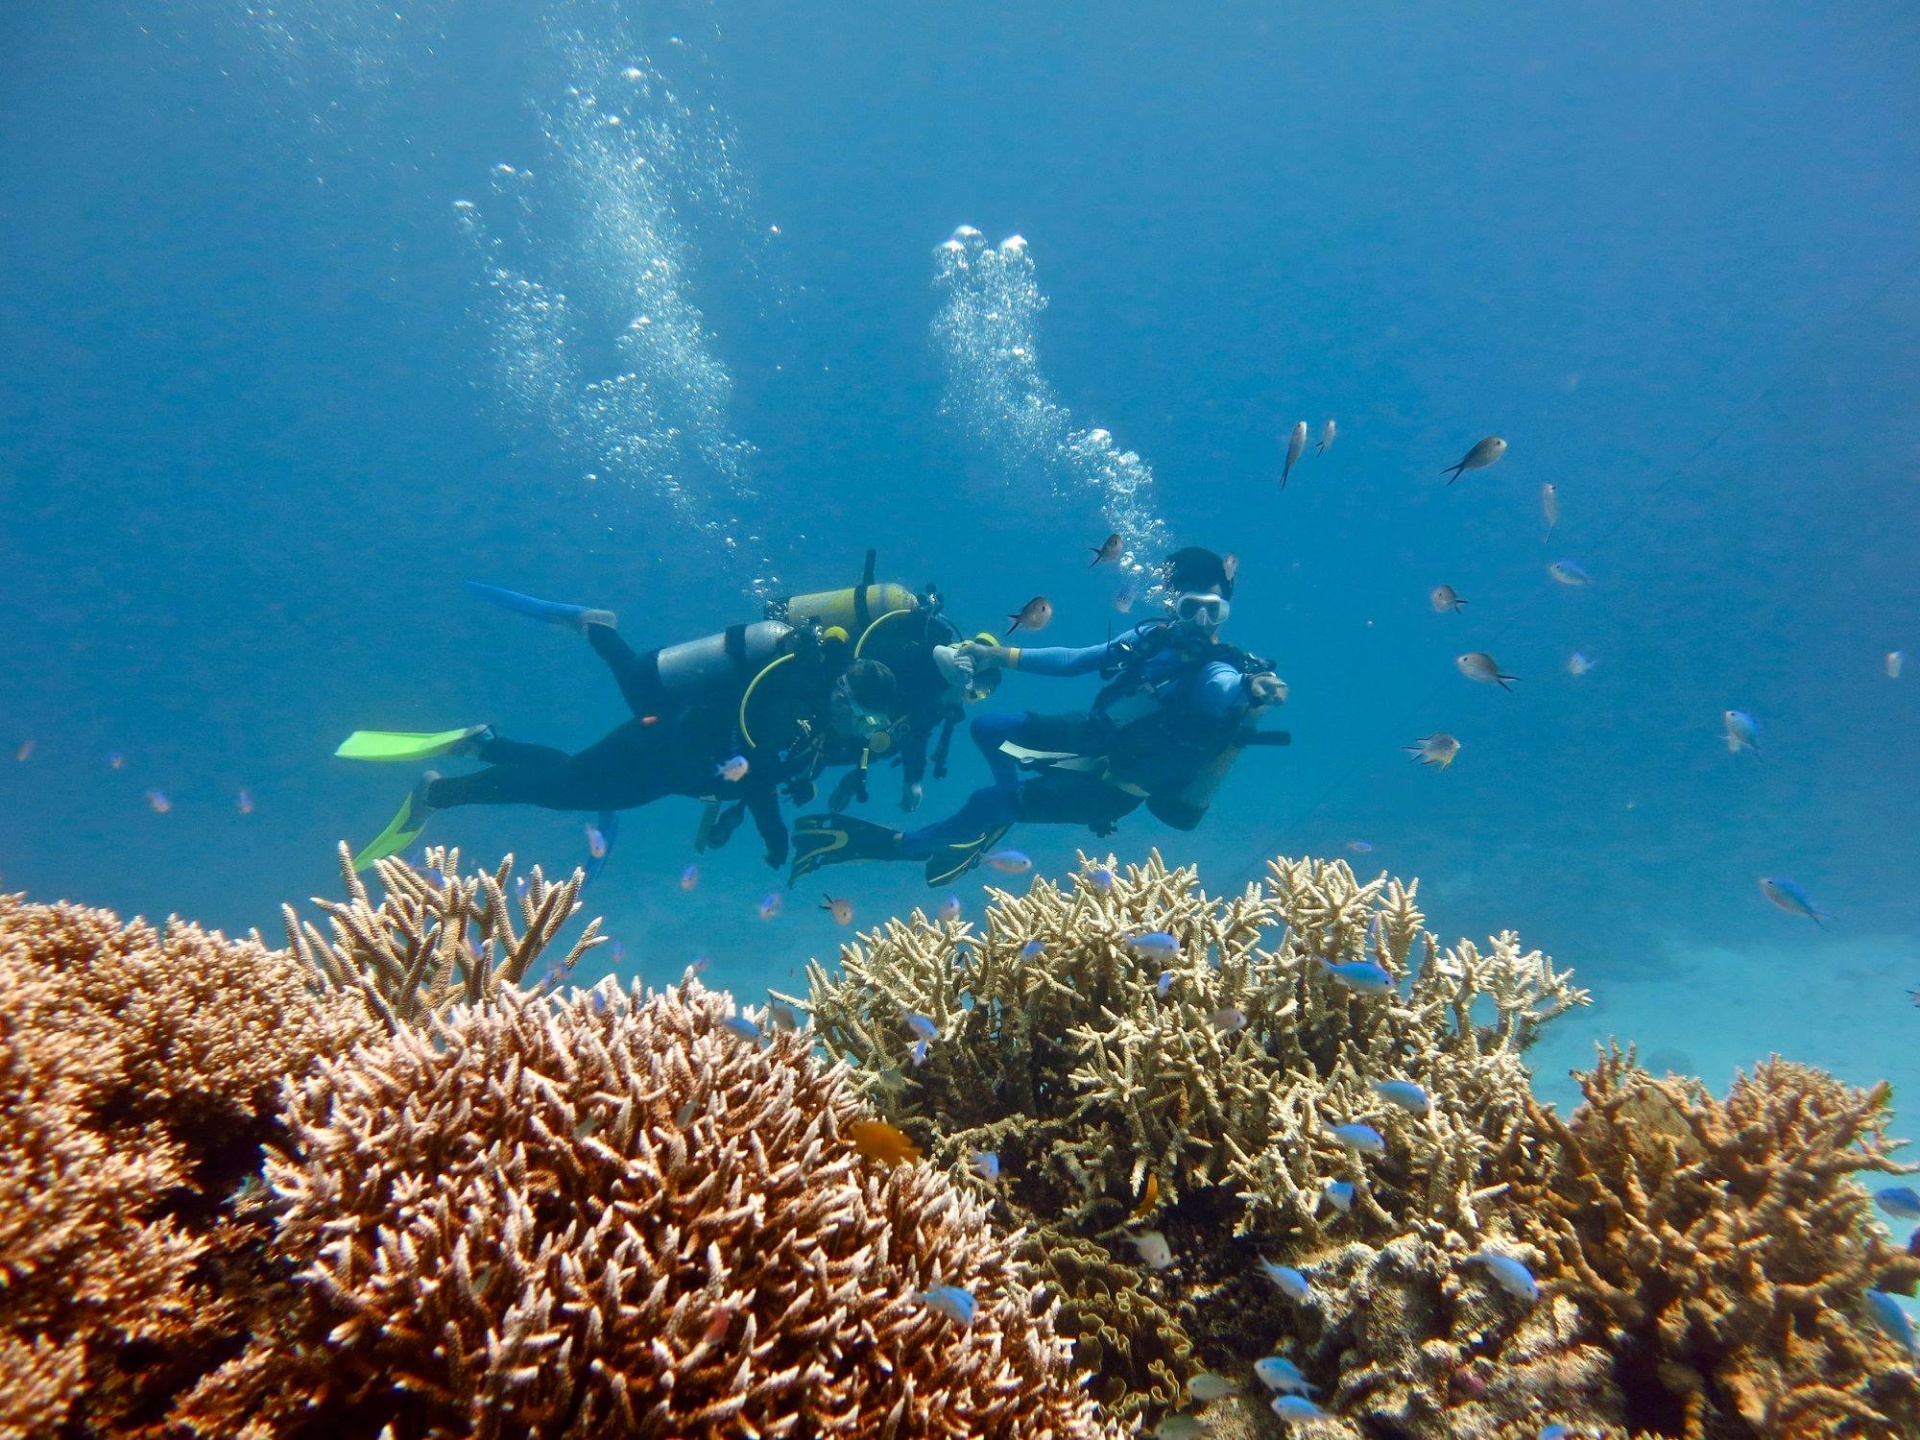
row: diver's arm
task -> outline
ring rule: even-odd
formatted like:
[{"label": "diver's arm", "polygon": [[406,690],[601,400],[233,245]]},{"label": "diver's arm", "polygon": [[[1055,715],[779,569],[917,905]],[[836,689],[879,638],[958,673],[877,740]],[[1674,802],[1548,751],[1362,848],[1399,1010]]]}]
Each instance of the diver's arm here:
[{"label": "diver's arm", "polygon": [[785,865],[789,855],[789,835],[782,813],[777,788],[770,780],[751,784],[751,773],[748,783],[742,785],[743,796],[765,847],[766,864],[777,869]]},{"label": "diver's arm", "polygon": [[1028,673],[1057,677],[1069,677],[1095,672],[1117,661],[1124,653],[1123,643],[1128,637],[1122,637],[1090,647],[1015,647],[972,645],[968,648],[980,663]]}]

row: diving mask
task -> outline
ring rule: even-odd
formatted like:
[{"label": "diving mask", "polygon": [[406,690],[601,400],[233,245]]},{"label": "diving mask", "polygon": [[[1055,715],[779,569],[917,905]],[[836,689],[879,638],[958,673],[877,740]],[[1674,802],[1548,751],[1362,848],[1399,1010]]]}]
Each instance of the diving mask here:
[{"label": "diving mask", "polygon": [[1224,624],[1230,612],[1230,603],[1221,595],[1205,592],[1184,592],[1175,596],[1171,602],[1174,617],[1181,622],[1209,630],[1217,629]]}]

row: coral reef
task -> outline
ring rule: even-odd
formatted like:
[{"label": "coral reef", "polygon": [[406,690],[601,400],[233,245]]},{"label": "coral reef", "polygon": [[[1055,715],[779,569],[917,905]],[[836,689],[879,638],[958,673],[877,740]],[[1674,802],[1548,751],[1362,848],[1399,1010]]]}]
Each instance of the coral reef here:
[{"label": "coral reef", "polygon": [[[1023,897],[994,891],[983,933],[916,913],[843,947],[838,975],[810,965],[808,1007],[829,1048],[855,1062],[871,1099],[952,1161],[975,1149],[998,1150],[1011,1197],[1029,1213],[1090,1233],[1124,1220],[1151,1175],[1162,1205],[1205,1187],[1228,1187],[1243,1204],[1235,1224],[1241,1233],[1394,1235],[1422,1217],[1478,1228],[1477,1209],[1500,1191],[1493,1163],[1526,1124],[1530,1076],[1519,1055],[1546,1021],[1587,997],[1548,961],[1504,934],[1485,953],[1468,941],[1442,951],[1415,903],[1416,884],[1358,880],[1343,861],[1275,861],[1266,887],[1219,900],[1200,893],[1193,868],[1169,869],[1157,855],[1125,872],[1087,860],[1066,887],[1040,878]],[[1392,979],[1392,993],[1356,993],[1329,966],[1374,963]],[[1372,1089],[1380,1081],[1414,1081],[1431,1099],[1428,1114],[1413,1117]],[[1386,1154],[1362,1160],[1330,1128],[1360,1122],[1385,1136]],[[930,1017],[940,1033],[923,1066],[910,1067],[908,1013]],[[1350,1215],[1326,1203],[1326,1182],[1347,1181],[1357,1189]]]},{"label": "coral reef", "polygon": [[0,1219],[0,1434],[135,1433],[162,1416],[173,1397],[237,1350],[259,1304],[257,1265],[265,1234],[235,1203],[235,1191],[261,1161],[261,1145],[276,1134],[276,1096],[282,1079],[379,1032],[357,1002],[313,993],[303,966],[253,940],[236,941],[173,921],[162,934],[138,920],[124,925],[109,912],[0,897]]},{"label": "coral reef", "polygon": [[[496,986],[485,1004],[454,1007],[428,1033],[405,1026],[384,1043],[329,1062],[290,1094],[291,1146],[268,1163],[280,1207],[275,1253],[300,1272],[302,1312],[202,1390],[195,1419],[260,1435],[629,1435],[1094,1436],[1107,1434],[1053,1330],[1054,1304],[1033,1295],[983,1207],[927,1165],[878,1166],[862,1159],[845,1133],[864,1113],[842,1075],[809,1056],[810,1037],[784,1033],[763,1044],[729,1027],[731,1004],[695,984],[642,998],[607,984],[560,1002]],[[933,1286],[963,1286],[979,1301],[971,1325],[958,1324],[915,1298]]]},{"label": "coral reef", "polygon": [[[508,899],[513,857],[505,856],[492,874],[460,875],[458,849],[428,848],[424,873],[397,856],[382,860],[374,866],[385,892],[377,907],[353,866],[351,848],[343,843],[337,852],[348,900],[313,899],[331,923],[331,940],[287,905],[282,909],[289,946],[331,987],[360,996],[393,1032],[443,1014],[456,1004],[481,1001],[503,986],[519,987],[535,962],[579,909],[584,873],[577,869],[565,883],[548,882],[537,865],[517,891],[521,930],[514,926],[514,903]],[[552,970],[556,979],[570,972],[584,954],[603,942],[596,917]]]},{"label": "coral reef", "polygon": [[1920,1260],[1888,1245],[1870,1221],[1870,1199],[1852,1173],[1912,1171],[1890,1157],[1899,1143],[1885,1137],[1890,1089],[1859,1090],[1817,1070],[1773,1059],[1736,1078],[1724,1102],[1692,1078],[1656,1079],[1616,1049],[1580,1077],[1586,1103],[1567,1121],[1536,1105],[1535,1121],[1554,1141],[1551,1164],[1537,1183],[1517,1183],[1505,1211],[1515,1233],[1550,1259],[1557,1289],[1607,1330],[1631,1404],[1628,1417],[1636,1428],[1685,1437],[1920,1435],[1920,1393],[1910,1355],[1864,1321],[1866,1289],[1911,1293],[1920,1275]]}]

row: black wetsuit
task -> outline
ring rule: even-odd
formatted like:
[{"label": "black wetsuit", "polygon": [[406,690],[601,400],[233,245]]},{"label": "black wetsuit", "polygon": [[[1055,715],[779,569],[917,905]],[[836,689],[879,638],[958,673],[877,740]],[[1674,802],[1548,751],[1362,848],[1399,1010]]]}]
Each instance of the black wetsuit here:
[{"label": "black wetsuit", "polygon": [[564,811],[617,811],[641,807],[670,795],[745,801],[765,844],[769,863],[784,864],[789,841],[776,788],[786,777],[784,756],[764,742],[747,773],[738,783],[721,779],[719,766],[742,749],[735,721],[739,695],[667,709],[656,677],[641,664],[641,658],[611,626],[586,626],[591,645],[607,664],[635,716],[580,752],[490,737],[473,752],[489,767],[471,774],[433,781],[425,798],[432,808],[524,804]]}]

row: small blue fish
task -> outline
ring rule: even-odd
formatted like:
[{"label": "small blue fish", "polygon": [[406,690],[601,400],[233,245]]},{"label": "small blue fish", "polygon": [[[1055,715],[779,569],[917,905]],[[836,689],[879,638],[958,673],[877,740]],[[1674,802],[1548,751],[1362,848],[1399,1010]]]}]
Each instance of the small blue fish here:
[{"label": "small blue fish", "polygon": [[1157,985],[1158,996],[1162,999],[1166,998],[1176,978],[1176,972],[1169,970],[1162,972],[1158,978]]},{"label": "small blue fish", "polygon": [[622,963],[626,953],[624,943],[615,940],[609,953],[610,964],[616,967]]},{"label": "small blue fish", "polygon": [[1046,947],[1043,941],[1036,939],[1027,943],[1022,949],[1020,953],[1022,959],[1031,962],[1044,956]]},{"label": "small blue fish", "polygon": [[1087,877],[1089,884],[1095,889],[1102,892],[1110,891],[1115,883],[1115,878],[1112,871],[1104,866],[1096,866],[1089,871]]},{"label": "small blue fish", "polygon": [[1744,748],[1759,753],[1757,720],[1747,712],[1729,709],[1723,712],[1722,718],[1728,751],[1735,754]]},{"label": "small blue fish", "polygon": [[1351,1182],[1330,1180],[1324,1183],[1323,1191],[1329,1203],[1337,1210],[1344,1214],[1350,1213],[1356,1193],[1355,1187]]},{"label": "small blue fish", "polygon": [[529,888],[529,881],[527,876],[516,876],[513,882],[513,890],[516,898],[523,898],[527,895]]},{"label": "small blue fish", "polygon": [[1278,1265],[1262,1258],[1257,1262],[1263,1274],[1276,1285],[1285,1296],[1291,1300],[1304,1303],[1310,1299],[1312,1294],[1310,1282],[1300,1270],[1290,1267]]},{"label": "small blue fish", "polygon": [[1874,1199],[1877,1206],[1887,1214],[1904,1219],[1920,1218],[1920,1193],[1911,1187],[1890,1187],[1875,1192]]},{"label": "small blue fish", "polygon": [[1369,1125],[1356,1122],[1327,1127],[1327,1134],[1339,1144],[1358,1153],[1377,1156],[1386,1154],[1385,1140],[1378,1131]]},{"label": "small blue fish", "polygon": [[1127,938],[1125,945],[1136,954],[1148,959],[1165,960],[1177,957],[1180,952],[1179,942],[1171,933],[1163,931],[1153,931]]},{"label": "small blue fish", "polygon": [[968,1161],[968,1168],[976,1175],[989,1184],[996,1183],[1000,1177],[1001,1167],[999,1156],[995,1152],[987,1151],[971,1152]]},{"label": "small blue fish", "polygon": [[939,907],[939,915],[942,920],[949,923],[959,921],[963,913],[962,903],[957,895],[950,895]]},{"label": "small blue fish", "polygon": [[1568,1440],[1572,1433],[1566,1425],[1559,1423],[1552,1423],[1542,1428],[1536,1440]]},{"label": "small blue fish", "polygon": [[916,1292],[913,1298],[937,1313],[962,1326],[970,1326],[976,1313],[977,1303],[973,1295],[965,1289],[956,1286],[936,1285],[922,1292]]},{"label": "small blue fish", "polygon": [[1354,839],[1347,842],[1346,848],[1354,853],[1363,855],[1372,853],[1375,847],[1371,842],[1363,839]]},{"label": "small blue fish", "polygon": [[1027,855],[1016,849],[1003,849],[988,853],[984,858],[985,863],[998,871],[1008,874],[1023,874],[1033,869],[1033,862]]},{"label": "small blue fish", "polygon": [[743,1016],[731,1016],[722,1021],[724,1028],[741,1038],[759,1044],[764,1038],[763,1033],[758,1025]]},{"label": "small blue fish", "polygon": [[696,976],[705,972],[711,963],[710,958],[703,954],[695,956],[687,968],[687,974]]},{"label": "small blue fish", "polygon": [[937,1038],[939,1031],[937,1024],[929,1017],[916,1013],[908,1013],[905,1018],[906,1024],[915,1035],[925,1040]]},{"label": "small blue fish", "polygon": [[924,1065],[928,1055],[930,1042],[928,1039],[922,1038],[913,1045],[910,1052],[911,1062],[914,1068],[919,1068]]},{"label": "small blue fish", "polygon": [[594,825],[588,824],[585,828],[585,835],[588,845],[590,857],[595,860],[602,860],[607,856],[608,844],[604,832]]},{"label": "small blue fish", "polygon": [[1568,673],[1576,677],[1581,676],[1589,672],[1598,662],[1594,660],[1583,652],[1576,651],[1569,658],[1567,664]]},{"label": "small blue fish", "polygon": [[1824,928],[1823,922],[1830,915],[1817,910],[1804,888],[1791,879],[1780,877],[1768,878],[1759,878],[1758,884],[1765,898],[1777,907],[1789,912],[1802,915],[1813,920],[1817,927]]},{"label": "small blue fish", "polygon": [[1253,1368],[1258,1379],[1271,1390],[1283,1393],[1298,1393],[1311,1395],[1317,1388],[1310,1383],[1295,1363],[1285,1357],[1269,1356],[1256,1361]]},{"label": "small blue fish", "polygon": [[1868,1289],[1864,1296],[1871,1318],[1876,1326],[1911,1355],[1915,1354],[1915,1336],[1910,1317],[1893,1296],[1880,1290]]},{"label": "small blue fish", "polygon": [[737,783],[745,777],[750,768],[749,762],[744,756],[736,755],[716,766],[716,776],[729,783]]},{"label": "small blue fish", "polygon": [[699,866],[695,864],[689,864],[683,869],[679,880],[680,888],[684,891],[690,891],[697,886],[700,873]]},{"label": "small blue fish", "polygon": [[1391,973],[1375,962],[1365,961],[1334,963],[1322,959],[1321,963],[1330,979],[1342,987],[1364,994],[1390,994],[1396,991],[1396,983]]},{"label": "small blue fish", "polygon": [[1331,1418],[1329,1413],[1311,1400],[1299,1395],[1282,1395],[1273,1400],[1270,1407],[1283,1421],[1291,1423],[1296,1422],[1325,1420]]},{"label": "small blue fish", "polygon": [[1415,1116],[1425,1116],[1431,1111],[1431,1097],[1418,1083],[1407,1081],[1378,1081],[1369,1086],[1373,1092],[1388,1103]]},{"label": "small blue fish", "polygon": [[1570,559],[1563,559],[1552,563],[1547,567],[1550,577],[1559,584],[1571,587],[1581,587],[1591,584],[1591,576],[1577,562]]},{"label": "small blue fish", "polygon": [[757,908],[758,913],[763,920],[770,920],[778,916],[782,907],[782,896],[777,892],[770,892],[758,903]]},{"label": "small blue fish", "polygon": [[1485,1266],[1494,1282],[1509,1294],[1530,1304],[1538,1301],[1541,1293],[1537,1282],[1528,1267],[1516,1258],[1497,1251],[1484,1249],[1464,1258],[1462,1264],[1477,1264]]}]

